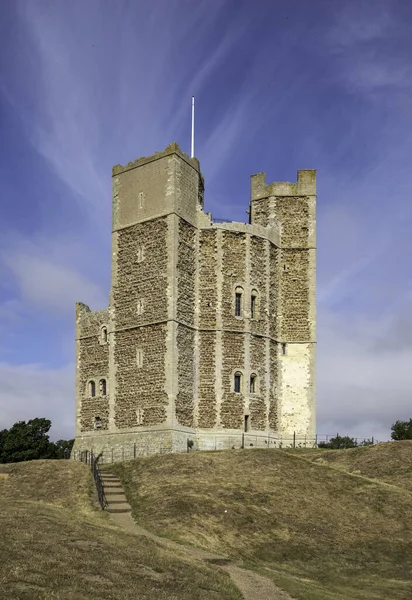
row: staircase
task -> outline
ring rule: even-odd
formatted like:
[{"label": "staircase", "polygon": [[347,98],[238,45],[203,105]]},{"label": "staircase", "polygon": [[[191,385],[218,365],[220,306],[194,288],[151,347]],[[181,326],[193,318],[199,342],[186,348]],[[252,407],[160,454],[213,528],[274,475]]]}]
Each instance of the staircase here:
[{"label": "staircase", "polygon": [[120,479],[118,476],[109,472],[101,471],[100,475],[103,486],[104,492],[107,502],[106,510],[111,513],[131,513],[131,508],[127,501]]}]

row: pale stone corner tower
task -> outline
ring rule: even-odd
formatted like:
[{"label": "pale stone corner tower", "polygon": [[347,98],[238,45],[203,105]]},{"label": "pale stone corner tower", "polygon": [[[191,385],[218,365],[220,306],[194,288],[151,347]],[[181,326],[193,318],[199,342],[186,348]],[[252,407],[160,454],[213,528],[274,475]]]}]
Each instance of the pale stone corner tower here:
[{"label": "pale stone corner tower", "polygon": [[189,157],[174,143],[161,152],[113,169],[112,281],[109,308],[93,312],[81,302],[76,304],[76,436],[74,451],[134,447],[137,453],[186,450],[188,437],[200,448],[238,446],[245,431],[263,444],[295,437],[314,441],[315,431],[316,266],[316,171],[299,170],[296,184],[281,182],[267,184],[264,172],[251,177],[249,223],[214,223],[210,214],[203,211],[203,180],[197,159]]}]

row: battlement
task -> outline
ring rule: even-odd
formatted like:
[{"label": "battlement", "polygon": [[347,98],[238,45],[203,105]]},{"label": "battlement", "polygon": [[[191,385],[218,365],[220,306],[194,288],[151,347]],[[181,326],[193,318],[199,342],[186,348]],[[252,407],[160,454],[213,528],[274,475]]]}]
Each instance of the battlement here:
[{"label": "battlement", "polygon": [[316,195],[316,170],[297,170],[297,183],[285,182],[275,182],[270,184],[266,184],[266,174],[262,172],[251,176],[251,200],[257,200],[273,196],[292,196],[290,197]]},{"label": "battlement", "polygon": [[152,155],[148,157],[141,157],[123,166],[121,165],[115,165],[112,169],[112,176],[115,176],[130,170],[144,165],[154,161],[168,156],[174,154],[178,156],[200,173],[200,166],[197,158],[190,158],[186,153],[182,151],[177,143],[173,142],[167,146],[162,152],[156,152]]}]

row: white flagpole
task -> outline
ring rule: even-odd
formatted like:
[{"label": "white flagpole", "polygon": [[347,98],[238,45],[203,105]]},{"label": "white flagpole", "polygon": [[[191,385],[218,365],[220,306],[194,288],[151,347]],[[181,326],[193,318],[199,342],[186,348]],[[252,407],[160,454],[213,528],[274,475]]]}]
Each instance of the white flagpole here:
[{"label": "white flagpole", "polygon": [[191,138],[191,158],[195,157],[194,156],[194,96],[192,96],[192,119]]}]

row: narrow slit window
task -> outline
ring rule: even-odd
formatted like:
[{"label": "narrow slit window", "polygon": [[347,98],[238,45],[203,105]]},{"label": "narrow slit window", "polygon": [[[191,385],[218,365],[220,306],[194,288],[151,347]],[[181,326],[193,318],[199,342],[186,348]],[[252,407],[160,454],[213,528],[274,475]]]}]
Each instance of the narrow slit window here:
[{"label": "narrow slit window", "polygon": [[247,432],[248,432],[249,428],[249,415],[245,415],[244,418],[244,431]]},{"label": "narrow slit window", "polygon": [[286,355],[286,343],[282,343],[282,355]]},{"label": "narrow slit window", "polygon": [[107,328],[105,327],[104,326],[101,330],[101,342],[105,344],[108,340]]},{"label": "narrow slit window", "polygon": [[144,204],[144,194],[143,192],[139,192],[139,208],[142,209]]},{"label": "narrow slit window", "polygon": [[144,250],[143,246],[139,246],[137,250],[137,259],[138,263],[142,262],[144,259]]},{"label": "narrow slit window", "polygon": [[96,393],[96,386],[94,381],[90,381],[89,384],[89,394],[91,397],[95,397]]},{"label": "narrow slit window", "polygon": [[236,393],[240,393],[241,391],[241,381],[242,377],[241,373],[235,373],[234,378],[234,392]]},{"label": "narrow slit window", "polygon": [[137,315],[140,316],[143,314],[143,302],[140,298],[137,302]]},{"label": "narrow slit window", "polygon": [[252,393],[252,394],[256,393],[256,375],[254,374],[253,373],[250,377],[250,393]]},{"label": "narrow slit window", "polygon": [[143,351],[140,349],[138,349],[137,352],[136,361],[137,359],[137,365],[140,369],[143,365]]},{"label": "narrow slit window", "polygon": [[137,424],[140,425],[144,424],[143,423],[143,418],[144,412],[142,408],[138,408],[136,411]]},{"label": "narrow slit window", "polygon": [[240,287],[235,290],[235,316],[237,317],[241,317],[242,315],[242,301],[243,291]]},{"label": "narrow slit window", "polygon": [[100,392],[101,396],[106,396],[106,381],[105,379],[101,379],[100,382]]},{"label": "narrow slit window", "polygon": [[254,319],[255,317],[256,300],[256,296],[252,294],[251,297],[251,318]]}]

